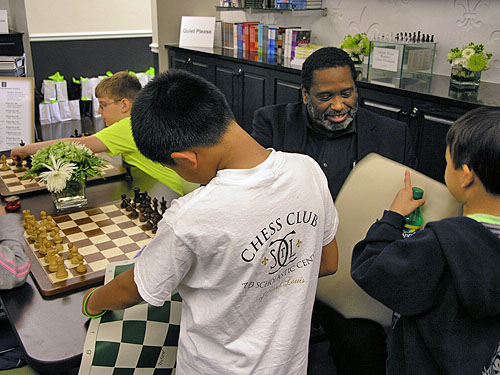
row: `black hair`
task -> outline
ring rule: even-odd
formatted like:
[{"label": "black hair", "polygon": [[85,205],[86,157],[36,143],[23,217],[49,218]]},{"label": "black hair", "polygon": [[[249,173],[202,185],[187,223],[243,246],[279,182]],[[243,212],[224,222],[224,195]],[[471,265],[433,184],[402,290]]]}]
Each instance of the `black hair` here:
[{"label": "black hair", "polygon": [[451,158],[456,169],[466,164],[478,176],[488,193],[500,196],[500,107],[480,107],[468,112],[455,121],[448,131],[446,138],[446,143],[449,148]]},{"label": "black hair", "polygon": [[313,73],[318,70],[327,68],[348,66],[350,68],[352,76],[354,82],[356,82],[357,74],[354,64],[348,54],[340,48],[332,47],[324,47],[314,52],[304,61],[301,74],[302,85],[308,93],[312,85]]},{"label": "black hair", "polygon": [[159,75],[147,84],[139,94],[134,102],[131,113],[132,131],[137,147],[141,153],[151,160],[170,165],[175,165],[175,161],[170,157],[171,153],[190,149],[194,147],[210,146],[218,143],[231,121],[234,121],[234,116],[223,94],[217,87],[200,76],[181,70],[170,70]]}]

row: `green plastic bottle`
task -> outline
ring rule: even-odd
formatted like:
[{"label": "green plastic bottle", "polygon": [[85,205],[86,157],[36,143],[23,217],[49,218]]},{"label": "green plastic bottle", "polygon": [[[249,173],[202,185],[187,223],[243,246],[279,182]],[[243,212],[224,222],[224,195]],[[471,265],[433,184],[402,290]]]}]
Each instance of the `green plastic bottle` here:
[{"label": "green plastic bottle", "polygon": [[[423,217],[421,207],[418,207],[417,209],[407,216],[405,218],[405,223],[403,229],[403,238],[407,238],[413,235],[422,227],[423,221]],[[413,187],[413,199],[423,199],[424,190],[417,187]]]}]

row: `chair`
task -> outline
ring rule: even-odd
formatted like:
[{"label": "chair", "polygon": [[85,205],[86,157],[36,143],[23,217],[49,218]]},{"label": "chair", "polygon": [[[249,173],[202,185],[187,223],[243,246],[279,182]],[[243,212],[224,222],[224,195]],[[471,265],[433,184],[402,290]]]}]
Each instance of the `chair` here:
[{"label": "chair", "polygon": [[339,193],[335,204],[339,215],[339,227],[336,237],[339,250],[338,271],[333,275],[320,278],[317,290],[317,299],[335,310],[347,318],[362,318],[372,320],[379,323],[385,328],[390,327],[392,316],[391,310],[365,293],[353,280],[350,275],[352,251],[355,244],[364,238],[369,228],[377,219],[381,217],[384,209],[388,209],[397,192],[404,186],[404,171],[410,169],[412,185],[424,188],[424,198],[426,202],[422,208],[424,223],[462,214],[462,207],[450,194],[445,185],[408,167],[376,154],[372,153],[359,162],[349,175]]}]

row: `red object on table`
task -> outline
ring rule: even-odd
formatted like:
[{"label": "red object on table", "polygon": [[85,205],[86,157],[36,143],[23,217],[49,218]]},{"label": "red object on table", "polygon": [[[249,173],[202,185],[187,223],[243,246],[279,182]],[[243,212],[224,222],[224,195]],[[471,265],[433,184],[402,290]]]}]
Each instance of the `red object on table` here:
[{"label": "red object on table", "polygon": [[7,197],[4,199],[6,203],[5,206],[6,213],[7,212],[15,212],[19,210],[21,206],[20,198],[17,196],[9,196],[11,197]]}]

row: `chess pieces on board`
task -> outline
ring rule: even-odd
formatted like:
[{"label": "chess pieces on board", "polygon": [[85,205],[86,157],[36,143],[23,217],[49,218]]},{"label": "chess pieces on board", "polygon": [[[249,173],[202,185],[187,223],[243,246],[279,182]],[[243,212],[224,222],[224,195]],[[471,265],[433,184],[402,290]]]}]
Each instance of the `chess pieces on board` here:
[{"label": "chess pieces on board", "polygon": [[[40,219],[36,220],[35,215],[32,215],[30,210],[23,210],[24,222],[24,227],[29,238],[34,241],[34,246],[38,251],[40,255],[44,256],[44,260],[48,267],[48,272],[55,273],[55,277],[62,280],[68,277],[68,272],[64,263],[64,258],[62,254],[64,250],[63,242],[59,233],[60,229],[52,216],[47,215],[45,211],[40,211]],[[79,254],[76,246],[72,243],[68,243],[66,259],[74,265],[78,264],[76,271],[81,274],[87,272],[87,268],[84,263],[84,259],[83,255]]]},{"label": "chess pieces on board", "polygon": [[128,212],[130,217],[133,219],[139,218],[140,222],[144,223],[143,229],[150,230],[155,234],[158,228],[158,224],[167,208],[167,202],[163,196],[160,202],[156,197],[152,198],[147,192],[141,192],[139,188],[134,188],[134,198],[128,198],[125,193],[121,195],[122,201],[120,207]]}]

